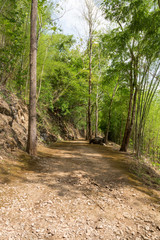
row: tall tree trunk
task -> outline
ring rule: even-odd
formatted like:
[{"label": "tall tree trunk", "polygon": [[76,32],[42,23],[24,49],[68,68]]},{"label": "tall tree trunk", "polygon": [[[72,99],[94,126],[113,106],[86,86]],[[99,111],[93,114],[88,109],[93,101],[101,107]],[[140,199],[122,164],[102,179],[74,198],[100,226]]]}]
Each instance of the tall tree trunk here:
[{"label": "tall tree trunk", "polygon": [[31,11],[31,26],[30,45],[30,90],[29,109],[29,116],[28,129],[28,133],[27,152],[31,155],[36,155],[37,151],[37,139],[36,120],[36,85],[37,59],[37,0],[32,0]]},{"label": "tall tree trunk", "polygon": [[91,87],[92,71],[92,26],[89,26],[90,30],[89,28],[89,92],[88,107],[88,137],[90,141],[92,137],[92,132],[91,128],[92,130],[91,121]]},{"label": "tall tree trunk", "polygon": [[89,30],[88,48],[89,66],[89,77],[88,81],[89,83],[89,87],[88,107],[88,139],[91,140],[92,136],[91,115],[92,115],[91,110],[91,95],[92,85],[91,87],[92,81],[92,51],[93,39],[93,35],[96,29],[97,25],[98,13],[100,11],[96,10],[98,9],[95,5],[94,1],[92,0],[84,0],[85,8],[84,6],[83,13],[82,13],[85,20],[89,28],[88,30]]},{"label": "tall tree trunk", "polygon": [[120,145],[122,137],[123,121],[123,117],[122,115],[120,128],[119,134],[119,138],[118,142]]},{"label": "tall tree trunk", "polygon": [[131,109],[133,110],[131,110],[132,112],[131,119],[128,123],[127,128],[126,127],[125,133],[122,144],[120,151],[124,151],[126,152],[128,147],[129,141],[133,126],[135,118],[136,105],[137,93],[137,86],[135,89],[133,100],[133,105]]},{"label": "tall tree trunk", "polygon": [[105,142],[107,145],[108,141],[108,136],[110,127],[111,119],[111,113],[112,107],[114,96],[115,96],[118,85],[118,82],[117,82],[114,88],[112,96],[110,103],[108,115],[108,122],[105,135]]},{"label": "tall tree trunk", "polygon": [[98,135],[98,97],[99,99],[98,90],[98,85],[97,83],[97,88],[96,101],[96,105],[95,118],[96,118],[95,125],[95,137],[99,136]]},{"label": "tall tree trunk", "polygon": [[130,98],[128,111],[128,115],[127,119],[126,124],[124,135],[122,143],[120,150],[121,151],[127,151],[126,143],[127,133],[128,135],[128,130],[130,126],[131,116],[132,108],[133,94],[133,86],[131,86],[130,94]]},{"label": "tall tree trunk", "polygon": [[89,139],[88,134],[88,110],[86,110],[86,131],[85,140],[88,140]]},{"label": "tall tree trunk", "polygon": [[122,143],[120,150],[121,151],[125,151],[126,153],[129,143],[129,141],[133,126],[135,118],[136,107],[137,99],[138,88],[137,84],[138,62],[138,55],[136,58],[134,55],[132,49],[131,52],[131,63],[130,80],[130,98],[128,114],[125,130],[125,131]]},{"label": "tall tree trunk", "polygon": [[101,77],[102,73],[101,72],[101,62],[100,53],[101,55],[100,51],[100,47],[98,50],[99,50],[98,53],[99,67],[99,75],[97,84],[97,88],[96,101],[96,111],[95,115],[96,119],[95,128],[95,137],[99,136],[98,135],[98,129],[99,115],[99,108],[98,110],[99,106],[99,101],[98,103],[99,97],[99,84]]}]

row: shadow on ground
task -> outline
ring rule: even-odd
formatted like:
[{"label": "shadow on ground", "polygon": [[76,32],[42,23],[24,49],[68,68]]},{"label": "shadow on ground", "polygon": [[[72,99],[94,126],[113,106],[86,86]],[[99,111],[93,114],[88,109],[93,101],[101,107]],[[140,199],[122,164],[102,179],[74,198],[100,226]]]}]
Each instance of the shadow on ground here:
[{"label": "shadow on ground", "polygon": [[[72,142],[56,143],[51,148],[39,147],[38,152],[38,157],[32,158],[25,153],[20,152],[18,156],[19,160],[15,165],[15,161],[8,162],[4,169],[3,165],[1,165],[1,169],[2,183],[9,183],[15,180],[28,183],[37,184],[41,184],[57,191],[59,196],[64,196],[69,195],[75,198],[79,193],[88,194],[93,193],[94,189],[97,188],[99,192],[104,192],[108,188],[110,192],[114,189],[118,189],[122,186],[130,186],[152,197],[150,201],[159,201],[159,195],[153,190],[159,186],[154,184],[150,186],[144,186],[143,179],[130,172],[130,166],[133,166],[135,160],[128,155],[119,152],[103,146],[97,145],[91,145],[84,141],[77,141]],[[158,179],[160,176],[156,173],[154,173],[154,177]]]}]

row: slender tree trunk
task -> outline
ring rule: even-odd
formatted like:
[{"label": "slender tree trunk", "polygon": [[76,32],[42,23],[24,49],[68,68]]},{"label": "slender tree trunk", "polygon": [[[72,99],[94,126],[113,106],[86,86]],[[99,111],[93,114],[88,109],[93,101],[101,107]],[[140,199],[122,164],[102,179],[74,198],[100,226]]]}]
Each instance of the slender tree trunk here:
[{"label": "slender tree trunk", "polygon": [[98,97],[99,99],[98,90],[98,85],[97,83],[97,88],[96,101],[96,113],[95,111],[96,115],[95,113],[96,120],[95,125],[95,137],[99,136],[98,135]]},{"label": "slender tree trunk", "polygon": [[92,133],[91,116],[91,95],[92,85],[91,87],[92,81],[92,51],[93,39],[93,35],[96,29],[97,25],[98,13],[99,12],[95,6],[95,5],[94,1],[90,0],[84,0],[85,6],[82,13],[85,20],[89,28],[89,32],[88,47],[89,67],[89,77],[88,81],[89,87],[88,91],[89,95],[88,100],[88,134],[88,138],[90,141],[92,137]]},{"label": "slender tree trunk", "polygon": [[131,135],[132,130],[135,118],[136,107],[137,99],[138,88],[137,84],[137,80],[138,76],[137,77],[138,71],[138,57],[139,56],[135,57],[132,51],[131,52],[131,64],[130,81],[130,100],[129,104],[128,117],[127,119],[125,131],[122,143],[120,150],[121,151],[125,151],[126,153],[129,144],[129,140]]},{"label": "slender tree trunk", "polygon": [[138,146],[138,141],[139,143],[138,138],[138,124],[140,112],[141,97],[141,88],[137,93],[138,96],[137,107],[135,120],[135,124],[134,137],[134,142],[133,140],[134,144],[134,151],[137,152]]},{"label": "slender tree trunk", "polygon": [[25,93],[25,102],[27,105],[28,101],[28,95],[29,81],[29,75],[30,67],[28,66],[27,76],[26,80]]},{"label": "slender tree trunk", "polygon": [[98,135],[98,129],[99,115],[99,108],[98,110],[99,104],[98,102],[99,98],[99,84],[101,77],[102,73],[101,72],[101,63],[100,52],[100,48],[98,52],[99,67],[99,75],[97,84],[97,88],[96,101],[96,114],[95,118],[96,116],[95,131],[95,137],[99,136]]},{"label": "slender tree trunk", "polygon": [[88,140],[89,139],[88,136],[88,111],[86,111],[86,134],[85,139]]},{"label": "slender tree trunk", "polygon": [[[141,153],[143,149],[144,134],[144,130],[146,122],[146,119],[149,112],[151,103],[158,87],[159,85],[159,81],[156,80],[158,79],[155,79],[156,74],[159,68],[159,63],[148,86],[147,82],[147,78],[145,81],[144,87],[141,100],[141,107],[139,113],[139,122],[137,130],[137,144],[136,153],[137,157],[140,157]],[[147,91],[144,90],[147,89]]]},{"label": "slender tree trunk", "polygon": [[113,100],[115,96],[118,85],[118,82],[117,82],[115,87],[114,88],[112,96],[110,103],[108,115],[108,122],[105,135],[105,142],[107,145],[108,141],[108,137],[111,121],[111,112],[112,108]]},{"label": "slender tree trunk", "polygon": [[109,110],[108,122],[105,134],[105,144],[108,144],[108,138],[110,126],[111,114]]},{"label": "slender tree trunk", "polygon": [[[133,106],[131,104],[131,109],[129,106],[129,116],[130,114],[129,121],[127,118],[127,122],[124,136],[120,150],[121,151],[122,151],[126,152],[128,147],[129,141],[133,126],[135,118],[136,105],[137,93],[137,86],[134,93]],[[132,115],[131,116],[131,111],[132,111]],[[133,99],[133,94],[132,97]],[[130,118],[131,117],[131,120]]]},{"label": "slender tree trunk", "polygon": [[29,109],[29,114],[28,133],[27,152],[31,155],[36,155],[37,151],[37,140],[36,121],[36,81],[37,55],[37,0],[32,0],[31,13],[31,27],[30,54],[30,90]]},{"label": "slender tree trunk", "polygon": [[118,143],[120,144],[122,139],[122,135],[123,123],[123,115],[121,119],[121,124],[119,134],[119,139]]},{"label": "slender tree trunk", "polygon": [[[127,133],[125,141],[125,147],[124,151],[126,152],[128,147],[129,141],[133,126],[135,118],[136,103],[137,95],[137,87],[135,90],[133,104],[132,111],[131,122],[127,130]],[[123,151],[122,149],[121,151]]]},{"label": "slender tree trunk", "polygon": [[89,92],[88,107],[88,137],[90,141],[92,137],[92,132],[91,128],[92,130],[91,121],[91,87],[92,71],[92,28],[90,25],[89,36]]},{"label": "slender tree trunk", "polygon": [[130,94],[130,98],[128,111],[128,115],[126,125],[123,139],[122,144],[120,150],[121,151],[125,151],[126,153],[127,149],[127,145],[126,140],[128,138],[127,136],[129,131],[131,118],[132,107],[133,95],[133,86],[131,86]]}]

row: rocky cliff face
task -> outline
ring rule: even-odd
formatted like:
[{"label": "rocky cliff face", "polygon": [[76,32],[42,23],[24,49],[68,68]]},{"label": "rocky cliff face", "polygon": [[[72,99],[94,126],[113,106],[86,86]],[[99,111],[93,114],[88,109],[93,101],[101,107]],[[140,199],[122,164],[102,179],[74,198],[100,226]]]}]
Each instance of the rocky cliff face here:
[{"label": "rocky cliff face", "polygon": [[15,95],[10,93],[6,89],[0,88],[0,150],[12,150],[16,147],[23,149],[25,148],[27,139],[28,118],[28,112],[27,108],[23,102],[18,99]]},{"label": "rocky cliff face", "polygon": [[[28,125],[28,109],[26,105],[22,100],[18,99],[15,95],[4,88],[0,86],[0,153],[13,150],[17,147],[25,151],[27,141]],[[49,144],[58,140],[56,139],[63,140],[72,140],[80,137],[79,132],[73,127],[71,123],[66,123],[62,118],[62,117],[48,111],[45,117],[42,117],[39,110],[37,116],[38,137],[38,141]]]}]

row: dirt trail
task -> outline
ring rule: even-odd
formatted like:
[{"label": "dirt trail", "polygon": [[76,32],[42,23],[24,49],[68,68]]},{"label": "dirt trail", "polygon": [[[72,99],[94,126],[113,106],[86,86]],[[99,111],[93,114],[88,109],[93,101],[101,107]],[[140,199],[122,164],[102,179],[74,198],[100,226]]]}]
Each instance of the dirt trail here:
[{"label": "dirt trail", "polygon": [[107,240],[114,240],[118,239],[125,240],[129,239],[138,240],[160,240],[160,192],[155,190],[144,187],[142,183],[132,174],[128,170],[131,160],[129,156],[110,149],[112,148],[96,145],[90,145],[83,141],[58,143],[55,143],[52,148],[39,147],[39,157],[31,160],[30,157],[23,153],[19,153],[17,161],[8,162],[8,166],[0,164],[1,171],[0,198],[0,240],[19,240],[54,239],[83,240],[87,239],[94,240],[102,239]]}]

